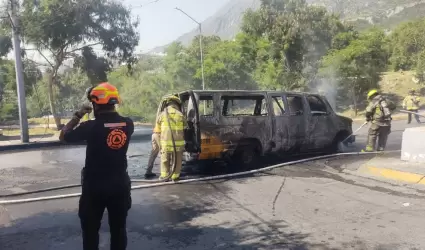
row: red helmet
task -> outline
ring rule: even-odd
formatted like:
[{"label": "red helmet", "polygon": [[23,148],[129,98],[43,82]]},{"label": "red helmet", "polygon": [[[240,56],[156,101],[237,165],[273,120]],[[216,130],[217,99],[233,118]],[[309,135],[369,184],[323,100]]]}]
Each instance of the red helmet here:
[{"label": "red helmet", "polygon": [[88,89],[87,93],[87,97],[89,101],[100,105],[104,105],[108,104],[111,105],[118,104],[120,103],[120,99],[118,91],[116,87],[109,83],[105,82],[101,83],[95,87]]}]

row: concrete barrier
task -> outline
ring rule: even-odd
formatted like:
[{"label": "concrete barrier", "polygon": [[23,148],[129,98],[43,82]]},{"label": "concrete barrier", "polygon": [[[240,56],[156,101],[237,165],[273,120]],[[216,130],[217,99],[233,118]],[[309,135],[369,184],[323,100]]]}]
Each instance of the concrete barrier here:
[{"label": "concrete barrier", "polygon": [[425,127],[416,127],[414,128],[407,128],[403,133],[402,139],[401,160],[405,161],[421,163],[425,163]]}]

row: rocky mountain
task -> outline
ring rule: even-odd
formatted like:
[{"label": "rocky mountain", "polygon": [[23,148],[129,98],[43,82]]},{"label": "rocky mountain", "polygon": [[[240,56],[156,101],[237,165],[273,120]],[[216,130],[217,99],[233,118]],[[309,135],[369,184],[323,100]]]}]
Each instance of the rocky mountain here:
[{"label": "rocky mountain", "polygon": [[[328,10],[340,15],[343,20],[352,24],[360,29],[363,29],[375,25],[390,29],[401,22],[411,20],[425,16],[425,0],[306,0],[309,4],[327,7]],[[214,15],[202,22],[202,31],[203,35],[217,35],[224,39],[232,39],[239,30],[239,26],[241,22],[244,12],[249,9],[257,9],[260,5],[261,0],[229,0],[228,4],[224,6]],[[177,38],[176,41],[182,42],[184,45],[188,45],[195,36],[199,34],[199,30],[196,29]],[[150,52],[163,52],[168,45],[157,48]]]}]

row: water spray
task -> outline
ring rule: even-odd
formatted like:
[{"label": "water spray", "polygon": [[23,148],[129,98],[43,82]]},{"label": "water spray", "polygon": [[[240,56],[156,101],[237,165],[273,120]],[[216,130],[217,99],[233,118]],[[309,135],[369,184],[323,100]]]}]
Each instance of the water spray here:
[{"label": "water spray", "polygon": [[346,138],[340,143],[343,143],[353,136],[354,135],[359,131],[366,125],[368,124],[368,121],[367,121],[364,123],[357,129]]}]

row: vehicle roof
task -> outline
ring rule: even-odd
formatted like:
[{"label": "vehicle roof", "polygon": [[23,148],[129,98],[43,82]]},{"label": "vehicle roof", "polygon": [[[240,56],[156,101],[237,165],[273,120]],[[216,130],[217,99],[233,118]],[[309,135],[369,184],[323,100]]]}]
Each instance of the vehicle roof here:
[{"label": "vehicle roof", "polygon": [[[320,95],[320,94],[308,92],[285,91],[279,91],[259,90],[192,90],[195,93],[239,93],[244,94],[242,93],[251,94],[260,93],[277,94],[281,93],[292,94],[299,94],[306,95],[304,94],[315,95]],[[191,90],[189,90],[184,91],[180,92],[180,94],[186,93]]]}]

